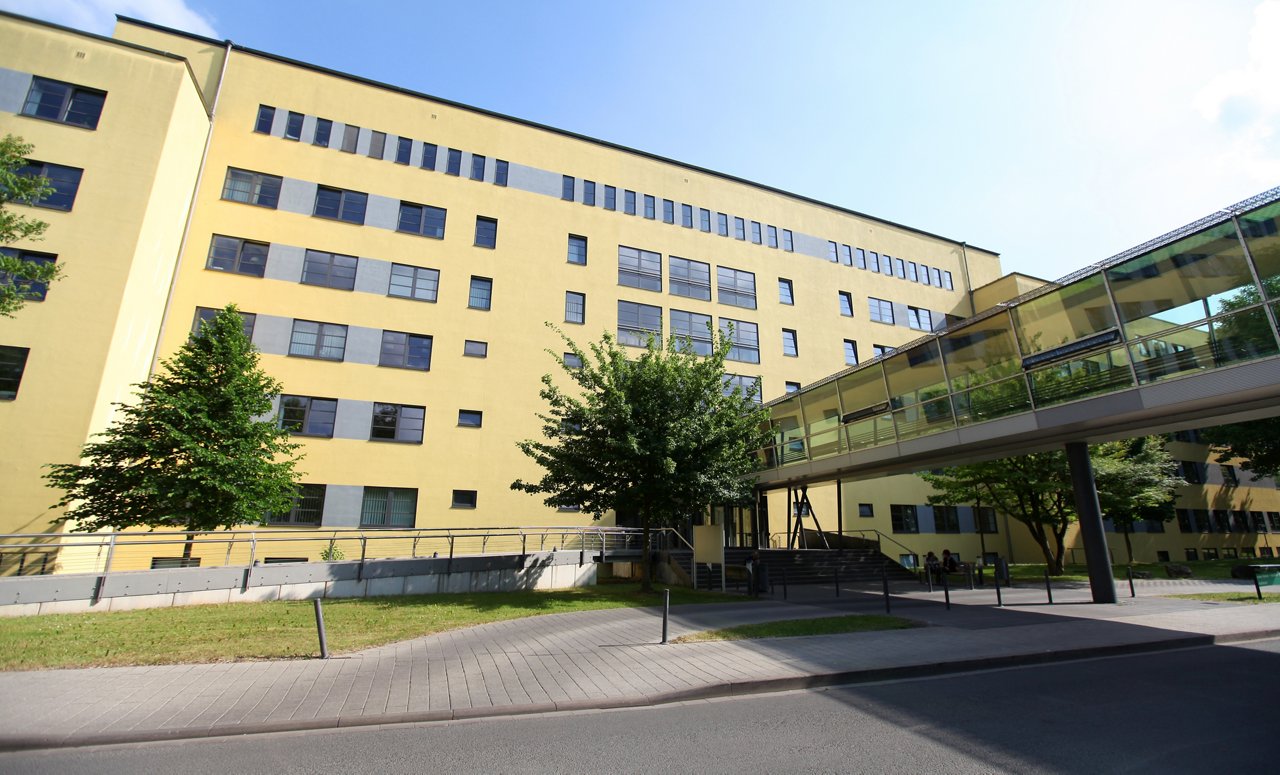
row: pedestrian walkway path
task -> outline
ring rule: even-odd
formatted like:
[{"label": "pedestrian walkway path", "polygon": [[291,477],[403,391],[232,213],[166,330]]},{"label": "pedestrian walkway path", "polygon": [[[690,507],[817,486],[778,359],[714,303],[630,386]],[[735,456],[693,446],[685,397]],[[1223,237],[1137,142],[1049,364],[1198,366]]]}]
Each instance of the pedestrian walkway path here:
[{"label": "pedestrian walkway path", "polygon": [[[0,694],[9,699],[0,710],[0,750],[151,740],[625,706],[911,676],[1280,636],[1280,606],[1222,604],[1155,597],[1170,592],[1164,585],[1138,583],[1139,596],[1113,605],[1090,605],[1088,588],[1055,588],[1052,607],[1043,588],[1025,587],[1004,590],[1005,608],[995,608],[994,589],[952,590],[950,611],[941,604],[942,594],[907,584],[894,590],[891,612],[926,625],[915,629],[799,638],[661,645],[661,612],[656,609],[619,609],[551,615],[496,623],[416,639],[330,659],[0,673]],[[884,613],[884,600],[877,590],[842,588],[839,597],[828,587],[794,587],[760,603],[684,606],[672,609],[670,636],[740,624],[851,613]],[[1240,584],[1199,582],[1178,587],[1177,592],[1244,589]]]}]

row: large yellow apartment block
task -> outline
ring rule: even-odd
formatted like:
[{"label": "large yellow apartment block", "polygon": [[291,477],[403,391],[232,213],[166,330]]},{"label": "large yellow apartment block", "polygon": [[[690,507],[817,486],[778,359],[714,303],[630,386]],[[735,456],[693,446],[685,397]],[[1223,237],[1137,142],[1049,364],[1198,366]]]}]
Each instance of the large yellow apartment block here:
[{"label": "large yellow apartment block", "polygon": [[[998,254],[955,240],[655,155],[230,44],[122,18],[109,39],[4,13],[0,25],[0,131],[33,142],[32,169],[56,180],[57,194],[28,213],[51,223],[46,240],[4,248],[46,255],[65,267],[66,278],[0,328],[0,533],[60,531],[41,466],[71,460],[161,359],[177,350],[203,316],[231,302],[239,306],[267,370],[284,383],[277,414],[304,446],[304,488],[298,507],[277,525],[315,529],[584,524],[583,515],[549,509],[509,484],[538,474],[514,443],[538,435],[539,380],[564,348],[549,322],[583,343],[609,332],[636,344],[650,331],[706,339],[708,327],[733,327],[737,345],[728,369],[768,400],[1026,291],[1042,281],[1019,275],[1002,279]],[[884,548],[892,556],[950,548],[972,558],[982,547],[1026,561],[1036,560],[1023,528],[997,517],[998,533],[979,536],[971,509],[962,506],[956,535],[939,534],[919,479],[899,477],[810,488],[813,510],[826,530],[878,531],[901,543]],[[1134,537],[1140,560],[1164,550],[1180,560],[1186,547],[1245,550],[1244,533],[1182,534],[1172,522],[1165,533]],[[768,527],[743,511],[714,509],[733,541],[749,541],[752,524],[776,535],[785,532],[786,493],[770,493]],[[1211,482],[1183,496],[1187,509],[1240,509]],[[1253,510],[1280,510],[1272,491],[1246,484]],[[890,514],[906,504],[918,510],[914,533]],[[1207,450],[1183,451],[1203,464]]]}]

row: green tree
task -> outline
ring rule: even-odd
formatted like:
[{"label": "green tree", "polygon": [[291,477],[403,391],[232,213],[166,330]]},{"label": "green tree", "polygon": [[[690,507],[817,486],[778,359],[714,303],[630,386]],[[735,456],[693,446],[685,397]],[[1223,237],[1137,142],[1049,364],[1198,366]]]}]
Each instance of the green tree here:
[{"label": "green tree", "polygon": [[1129,564],[1134,562],[1131,540],[1134,525],[1141,521],[1168,522],[1174,518],[1173,502],[1176,489],[1184,483],[1177,473],[1177,468],[1160,437],[1147,436],[1126,440],[1104,443],[1092,447],[1090,453],[1100,505],[1104,518],[1110,519],[1117,530],[1123,533]]},{"label": "green tree", "polygon": [[[74,529],[84,532],[140,526],[182,528],[190,533],[264,522],[268,516],[289,510],[296,490],[296,444],[289,441],[288,432],[265,418],[282,386],[260,369],[256,350],[244,333],[242,319],[232,304],[207,323],[147,382],[136,385],[138,401],[130,405],[118,404],[119,418],[95,440],[83,446],[80,464],[52,464],[46,478],[48,485],[65,491],[55,507],[69,507],[59,521],[75,520]],[[182,556],[190,557],[191,545],[189,540]]]},{"label": "green tree", "polygon": [[[21,174],[33,147],[14,135],[6,135],[0,142],[0,246],[10,246],[20,241],[32,241],[40,239],[48,226],[46,222],[17,213],[9,205],[13,203],[29,205],[52,193],[48,178]],[[0,253],[0,315],[9,317],[22,308],[27,300],[38,297],[40,287],[51,283],[61,275],[61,267],[54,263],[43,263],[21,259],[16,256]]]},{"label": "green tree", "polygon": [[753,491],[756,451],[768,442],[768,413],[738,385],[728,389],[723,364],[732,344],[727,336],[716,332],[709,355],[696,354],[689,339],[672,337],[665,343],[653,336],[639,353],[624,351],[608,332],[586,352],[556,329],[582,367],[570,366],[557,353],[550,351],[576,390],[561,389],[550,374],[544,375],[540,395],[548,408],[540,414],[544,439],[519,441],[518,447],[544,470],[537,482],[514,481],[511,489],[541,495],[548,506],[578,508],[598,519],[607,512],[637,515],[643,532],[642,588],[650,589],[650,529],[678,525],[705,511],[710,503],[749,503]]}]

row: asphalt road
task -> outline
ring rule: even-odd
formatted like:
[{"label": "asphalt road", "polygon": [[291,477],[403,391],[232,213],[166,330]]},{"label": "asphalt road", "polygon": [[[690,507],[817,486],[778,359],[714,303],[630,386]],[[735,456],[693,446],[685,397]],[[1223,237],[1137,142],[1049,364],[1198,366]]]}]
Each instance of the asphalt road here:
[{"label": "asphalt road", "polygon": [[0,773],[17,773],[294,773],[647,772],[747,773],[762,772],[1057,773],[1205,773],[1274,771],[1280,716],[1280,640],[984,672],[947,677],[631,709],[330,731],[322,731],[21,753],[0,756]]}]

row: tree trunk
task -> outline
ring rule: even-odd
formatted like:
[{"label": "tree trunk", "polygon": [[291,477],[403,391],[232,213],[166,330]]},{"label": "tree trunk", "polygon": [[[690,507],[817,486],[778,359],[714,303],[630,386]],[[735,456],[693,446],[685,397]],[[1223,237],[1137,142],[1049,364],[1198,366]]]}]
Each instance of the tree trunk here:
[{"label": "tree trunk", "polygon": [[187,531],[186,540],[183,546],[183,550],[181,563],[181,567],[185,568],[190,566],[190,562],[192,557],[193,545],[196,535],[192,526],[188,526]]},{"label": "tree trunk", "polygon": [[1061,575],[1061,558],[1056,556],[1050,545],[1043,526],[1038,523],[1024,522],[1024,524],[1041,550],[1047,566],[1051,575]]},{"label": "tree trunk", "polygon": [[1132,567],[1134,560],[1130,537],[1131,527],[1127,521],[1125,524],[1123,533],[1128,557],[1128,564]]}]

